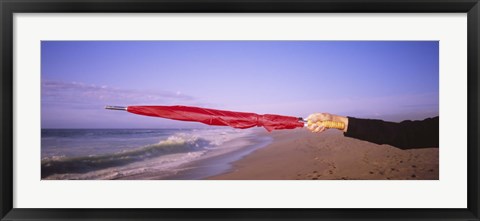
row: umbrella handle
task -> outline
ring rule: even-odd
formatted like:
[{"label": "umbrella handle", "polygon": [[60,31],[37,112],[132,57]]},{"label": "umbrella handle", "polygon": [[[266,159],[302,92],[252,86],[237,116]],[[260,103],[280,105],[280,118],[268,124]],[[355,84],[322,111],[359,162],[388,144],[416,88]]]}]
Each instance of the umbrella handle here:
[{"label": "umbrella handle", "polygon": [[327,128],[331,128],[335,129],[344,130],[345,126],[346,125],[342,122],[330,121],[323,121],[321,122],[320,122],[315,123],[319,126],[323,126]]}]

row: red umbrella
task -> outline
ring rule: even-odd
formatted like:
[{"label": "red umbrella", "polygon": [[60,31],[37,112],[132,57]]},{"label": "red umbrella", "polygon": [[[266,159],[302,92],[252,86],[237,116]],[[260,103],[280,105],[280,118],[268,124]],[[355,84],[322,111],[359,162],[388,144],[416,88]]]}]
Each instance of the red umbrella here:
[{"label": "red umbrella", "polygon": [[[134,114],[171,119],[175,120],[200,122],[208,125],[227,126],[243,129],[257,126],[259,127],[263,127],[268,131],[283,129],[293,129],[305,126],[305,122],[302,118],[289,116],[285,116],[270,114],[264,114],[262,115],[254,113],[229,111],[187,106],[130,106],[126,107],[112,106],[106,106],[106,109],[117,110],[124,110]],[[326,127],[343,129],[343,124],[339,126],[338,122],[322,122]]]}]

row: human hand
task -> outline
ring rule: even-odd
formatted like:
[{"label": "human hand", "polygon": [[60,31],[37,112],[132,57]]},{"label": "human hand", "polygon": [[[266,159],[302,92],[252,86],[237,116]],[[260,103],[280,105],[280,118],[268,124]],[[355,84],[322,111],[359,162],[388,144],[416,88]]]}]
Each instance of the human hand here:
[{"label": "human hand", "polygon": [[[348,118],[346,117],[331,114],[327,113],[316,113],[309,115],[306,119],[308,123],[307,124],[307,128],[311,131],[317,133],[323,132],[324,131],[329,128],[336,128],[342,130],[346,133],[348,126]],[[338,125],[342,125],[344,127],[338,127]],[[332,126],[332,124],[334,125],[336,126]]]}]

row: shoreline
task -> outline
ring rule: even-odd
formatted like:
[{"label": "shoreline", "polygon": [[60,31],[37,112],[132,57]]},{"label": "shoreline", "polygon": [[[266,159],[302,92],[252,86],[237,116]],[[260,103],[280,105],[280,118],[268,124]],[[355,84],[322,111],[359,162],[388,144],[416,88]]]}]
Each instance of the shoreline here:
[{"label": "shoreline", "polygon": [[[254,132],[252,137],[240,138],[243,139],[248,139],[249,144],[234,150],[200,159],[195,160],[181,165],[172,171],[159,173],[158,171],[119,177],[118,180],[201,180],[216,175],[225,173],[232,170],[232,164],[257,150],[269,145],[272,141],[272,138],[266,134]],[[239,140],[233,140],[232,143],[233,143]]]},{"label": "shoreline", "polygon": [[198,160],[182,165],[183,169],[177,174],[161,178],[167,180],[199,180],[206,179],[209,177],[230,172],[233,168],[233,163],[240,160],[256,151],[269,145],[272,139],[266,139],[260,140],[253,141],[253,143],[237,150],[225,153],[215,156],[203,159]]}]

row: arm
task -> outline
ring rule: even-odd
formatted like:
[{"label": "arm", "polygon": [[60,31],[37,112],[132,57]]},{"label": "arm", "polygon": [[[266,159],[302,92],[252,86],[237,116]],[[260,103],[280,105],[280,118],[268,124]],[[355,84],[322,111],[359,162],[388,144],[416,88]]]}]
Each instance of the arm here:
[{"label": "arm", "polygon": [[344,134],[345,136],[359,139],[379,144],[388,144],[403,149],[418,148],[435,147],[439,147],[439,117],[429,118],[419,121],[411,121],[409,120],[398,123],[391,122],[387,122],[380,120],[361,119],[350,117],[348,117],[349,124],[349,128]]},{"label": "arm", "polygon": [[[403,121],[399,123],[382,121],[383,120],[363,119],[331,115],[333,119],[345,121],[347,122],[344,132],[345,136],[363,140],[379,144],[388,144],[396,147],[402,149],[418,148],[437,147],[439,146],[439,117],[429,118],[419,121]],[[325,130],[325,128],[308,128],[315,132],[320,132]]]}]

